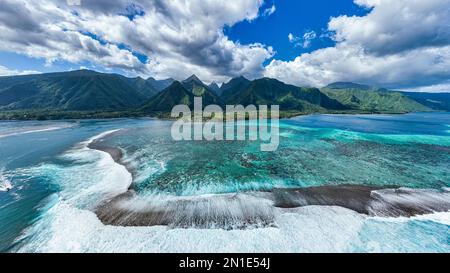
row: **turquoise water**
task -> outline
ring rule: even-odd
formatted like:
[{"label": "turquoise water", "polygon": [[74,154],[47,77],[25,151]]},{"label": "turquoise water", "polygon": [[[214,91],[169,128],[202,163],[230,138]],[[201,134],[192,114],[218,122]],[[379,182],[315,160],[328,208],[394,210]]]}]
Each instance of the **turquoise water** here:
[{"label": "turquoise water", "polygon": [[[101,201],[126,191],[132,182],[131,174],[122,166],[115,163],[107,154],[86,148],[89,139],[106,132],[103,144],[122,149],[124,160],[134,173],[134,187],[139,197],[162,201],[161,196],[165,198],[189,198],[202,195],[233,194],[282,188],[348,184],[390,186],[440,190],[450,187],[450,113],[417,113],[405,115],[366,115],[354,116],[316,115],[284,120],[280,123],[280,148],[274,152],[260,152],[260,142],[238,141],[216,142],[174,142],[170,136],[171,122],[148,119],[47,122],[0,122],[0,251],[96,252],[107,251],[169,252],[178,251],[291,251],[300,252],[317,251],[334,252],[349,251],[364,252],[417,251],[450,252],[449,214],[440,214],[434,218],[400,219],[395,220],[369,218],[344,209],[323,207],[313,208],[300,208],[293,212],[276,211],[277,227],[230,231],[215,229],[204,231],[193,229],[170,230],[166,227],[133,228],[109,227],[101,224],[92,212]],[[221,248],[220,241],[227,242],[228,248]]]},{"label": "turquoise water", "polygon": [[220,193],[253,190],[269,190],[275,187],[302,187],[328,185],[351,184],[403,186],[415,188],[442,188],[450,185],[450,173],[447,169],[450,165],[450,140],[446,124],[450,122],[446,115],[435,114],[432,121],[417,114],[393,117],[387,116],[310,116],[284,121],[280,124],[280,145],[277,151],[269,153],[260,151],[260,142],[247,141],[223,142],[198,141],[192,142],[174,142],[169,137],[170,124],[163,124],[154,125],[155,129],[144,128],[127,130],[116,136],[106,140],[106,144],[123,149],[130,163],[137,171],[136,188],[141,194],[165,191],[172,194],[185,195]]}]

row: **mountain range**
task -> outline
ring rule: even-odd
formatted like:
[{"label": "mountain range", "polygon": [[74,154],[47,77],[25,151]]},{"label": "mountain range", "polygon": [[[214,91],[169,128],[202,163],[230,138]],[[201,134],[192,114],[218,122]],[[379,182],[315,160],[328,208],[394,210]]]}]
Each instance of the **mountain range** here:
[{"label": "mountain range", "polygon": [[[195,96],[202,96],[204,105],[215,104],[223,106],[228,105],[280,105],[281,111],[295,115],[313,113],[401,113],[438,110],[450,111],[450,94],[418,93],[399,92],[352,83],[334,83],[322,88],[309,88],[290,85],[274,79],[264,78],[251,81],[243,77],[234,78],[220,87],[215,83],[207,85],[194,75],[181,82],[172,79],[158,80],[152,78],[144,79],[140,77],[130,78],[116,74],[108,74],[86,70],[32,75],[0,77],[0,118],[11,118],[11,112],[14,118],[34,117],[30,113],[38,113],[41,118],[46,112],[60,113],[77,112],[76,118],[86,112],[115,112],[117,116],[140,116],[167,115],[175,105],[184,104],[192,107]],[[64,118],[72,116],[65,114]]]},{"label": "mountain range", "polygon": [[357,111],[389,113],[400,113],[413,112],[428,111],[431,109],[403,93],[390,91],[386,89],[351,83],[333,83],[321,89],[322,92],[328,96],[340,102],[348,108]]},{"label": "mountain range", "polygon": [[107,74],[84,70],[78,71],[20,76],[0,77],[0,110],[48,109],[66,111],[109,111],[126,110],[135,107],[139,107],[143,101],[147,100],[161,92],[165,88],[174,80],[157,81],[153,79],[145,80],[141,78],[129,78],[115,74]]}]

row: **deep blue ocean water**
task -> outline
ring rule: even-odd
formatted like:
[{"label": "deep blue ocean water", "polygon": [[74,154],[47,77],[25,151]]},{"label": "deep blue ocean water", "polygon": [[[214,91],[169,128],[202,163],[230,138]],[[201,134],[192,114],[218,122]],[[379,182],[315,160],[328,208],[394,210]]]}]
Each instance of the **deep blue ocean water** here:
[{"label": "deep blue ocean water", "polygon": [[[278,227],[230,231],[215,229],[200,232],[194,229],[169,230],[165,227],[137,228],[109,227],[100,223],[92,211],[99,202],[126,191],[131,183],[131,174],[122,166],[115,163],[107,154],[86,148],[88,140],[106,132],[103,144],[123,150],[125,163],[134,170],[134,187],[139,197],[160,200],[161,195],[188,198],[198,196],[268,190],[279,188],[350,184],[380,186],[398,186],[412,188],[441,190],[450,188],[450,113],[415,113],[406,115],[311,115],[280,121],[280,149],[269,153],[260,151],[260,143],[251,141],[175,142],[170,137],[171,122],[149,119],[92,120],[88,121],[0,122],[0,251],[66,252],[136,251],[140,252],[207,251],[270,251],[381,252],[421,251],[450,252],[450,216],[445,213],[413,219],[383,219],[369,218],[341,208],[312,207],[300,209],[291,213],[280,212],[277,218]],[[227,242],[228,248],[223,248],[219,242]]]}]

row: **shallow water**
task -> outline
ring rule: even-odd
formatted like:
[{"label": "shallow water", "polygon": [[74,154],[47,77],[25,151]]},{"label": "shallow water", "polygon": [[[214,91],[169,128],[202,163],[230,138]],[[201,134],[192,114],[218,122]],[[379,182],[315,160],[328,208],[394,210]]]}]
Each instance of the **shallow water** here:
[{"label": "shallow water", "polygon": [[[406,115],[349,116],[315,115],[285,120],[280,123],[280,146],[277,151],[269,153],[260,152],[260,142],[174,142],[170,136],[170,122],[147,119],[69,122],[0,122],[0,166],[2,181],[9,181],[12,187],[10,191],[0,191],[0,251],[69,252],[135,251],[144,252],[222,251],[253,252],[342,252],[346,251],[363,252],[450,252],[450,227],[447,214],[437,214],[433,217],[417,217],[410,219],[373,218],[339,207],[308,207],[292,209],[275,208],[265,196],[246,194],[250,191],[262,191],[274,189],[347,184],[381,186],[397,186],[420,189],[441,189],[450,187],[450,113],[419,113]],[[142,202],[127,205],[137,209],[150,203],[165,206],[169,200],[207,198],[213,202],[202,203],[202,211],[214,210],[233,218],[239,219],[239,213],[268,215],[274,225],[232,229],[219,226],[206,229],[164,227],[116,227],[103,225],[93,212],[100,202],[125,192],[132,185],[132,177],[125,167],[114,162],[108,154],[87,148],[87,141],[109,131],[102,144],[122,149],[124,161],[134,172],[133,188]],[[216,194],[239,194],[233,207]]]}]

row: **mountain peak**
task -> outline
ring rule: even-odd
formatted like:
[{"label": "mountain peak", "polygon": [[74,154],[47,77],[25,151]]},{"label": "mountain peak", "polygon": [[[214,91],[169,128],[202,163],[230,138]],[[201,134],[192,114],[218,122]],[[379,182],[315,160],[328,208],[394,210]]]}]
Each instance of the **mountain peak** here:
[{"label": "mountain peak", "polygon": [[161,91],[165,89],[171,85],[175,80],[174,80],[170,78],[163,80],[156,80],[155,78],[151,77],[150,76],[147,80],[147,81],[152,87],[158,91]]},{"label": "mountain peak", "polygon": [[251,81],[249,80],[245,77],[241,75],[242,76],[235,77],[231,79],[228,83],[233,82],[242,82]]},{"label": "mountain peak", "polygon": [[202,84],[203,86],[203,82],[194,74],[182,82],[195,82],[199,84]]},{"label": "mountain peak", "polygon": [[214,89],[220,89],[219,85],[215,82],[214,81],[207,87]]},{"label": "mountain peak", "polygon": [[222,94],[221,89],[217,83],[216,82],[212,82],[209,86],[208,84],[208,88],[216,94],[216,95],[221,96]]},{"label": "mountain peak", "polygon": [[239,76],[231,79],[227,82],[223,84],[221,88],[227,88],[234,85],[241,83],[248,83],[251,81],[249,80],[243,76]]}]

